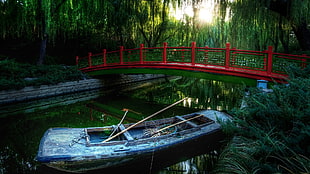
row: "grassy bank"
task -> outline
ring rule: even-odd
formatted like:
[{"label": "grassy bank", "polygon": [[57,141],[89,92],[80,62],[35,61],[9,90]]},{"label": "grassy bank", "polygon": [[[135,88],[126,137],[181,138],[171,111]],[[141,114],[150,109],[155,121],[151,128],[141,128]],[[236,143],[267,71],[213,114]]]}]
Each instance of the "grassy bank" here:
[{"label": "grassy bank", "polygon": [[234,120],[230,123],[225,125],[225,132],[229,134],[232,138],[220,156],[217,167],[213,173],[255,173],[259,174],[272,173],[310,173],[310,105],[310,66],[306,70],[302,71],[294,68],[289,70],[291,73],[291,79],[288,85],[274,85],[272,93],[263,93],[253,88],[250,92],[250,96],[246,98],[247,107],[242,109],[237,109],[232,113]]},{"label": "grassy bank", "polygon": [[39,65],[41,66],[36,65],[21,63],[15,61],[11,59],[6,59],[4,60],[0,60],[0,90],[19,89],[28,86],[36,86],[43,85],[56,84],[62,82],[78,80],[84,79],[85,75],[81,72],[77,70],[75,66],[51,65]]}]

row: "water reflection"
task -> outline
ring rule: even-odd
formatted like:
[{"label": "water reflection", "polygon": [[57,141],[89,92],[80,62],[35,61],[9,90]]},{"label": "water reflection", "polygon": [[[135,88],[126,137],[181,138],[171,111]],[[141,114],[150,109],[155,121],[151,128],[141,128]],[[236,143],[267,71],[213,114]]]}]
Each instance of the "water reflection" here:
[{"label": "water reflection", "polygon": [[218,155],[216,151],[214,151],[210,152],[210,153],[197,156],[192,158],[178,163],[164,169],[163,169],[157,173],[160,174],[189,174],[187,173],[196,174],[200,174],[207,173],[212,169],[216,162],[218,158]]},{"label": "water reflection", "polygon": [[[75,96],[74,101],[67,99],[65,103],[58,104],[51,107],[44,107],[44,109],[35,108],[31,103],[23,104],[26,108],[32,107],[31,111],[27,110],[21,110],[8,116],[1,112],[0,121],[1,138],[0,147],[0,173],[37,173],[41,165],[34,160],[36,155],[41,137],[48,128],[53,127],[99,127],[117,124],[124,113],[123,108],[131,110],[126,118],[125,123],[134,122],[154,113],[167,105],[175,102],[185,97],[191,97],[183,103],[159,115],[156,119],[186,114],[201,109],[209,109],[228,110],[239,105],[240,95],[239,89],[242,89],[242,85],[230,84],[216,81],[191,78],[177,78],[168,82],[162,82],[159,84],[121,94],[115,93],[112,95],[98,96],[105,92],[83,93],[83,99],[79,100]],[[200,173],[210,169],[216,155],[208,155],[210,154],[196,157],[186,161],[164,169],[158,173],[171,173],[179,171],[188,171]],[[42,173],[49,173],[47,169],[43,169]],[[1,110],[6,108],[2,106]],[[11,108],[14,106],[7,106]],[[49,172],[54,173],[55,171]]]},{"label": "water reflection", "polygon": [[244,89],[244,84],[239,84],[227,83],[219,81],[204,79],[193,78],[185,77],[181,77],[170,81],[170,83],[165,83],[151,87],[136,91],[135,93],[131,94],[131,96],[142,99],[152,102],[163,103],[172,103],[180,99],[186,97],[190,98],[184,102],[183,106],[186,107],[200,109],[213,109],[222,111],[223,110],[229,110],[234,107],[238,107],[242,93],[242,89]]}]

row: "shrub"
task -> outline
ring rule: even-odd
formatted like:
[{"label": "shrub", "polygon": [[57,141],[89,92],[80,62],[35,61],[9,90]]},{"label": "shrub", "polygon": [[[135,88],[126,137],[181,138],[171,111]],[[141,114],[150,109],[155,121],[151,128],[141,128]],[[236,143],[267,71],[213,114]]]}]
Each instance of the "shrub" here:
[{"label": "shrub", "polygon": [[221,155],[215,172],[220,173],[310,173],[310,162],[309,158],[310,152],[310,116],[310,80],[309,67],[302,71],[292,67],[289,70],[291,79],[288,84],[276,84],[273,88],[273,93],[263,93],[255,88],[250,90],[251,96],[246,99],[247,107],[242,109],[237,109],[231,113],[234,115],[234,120],[226,125],[223,125],[226,133],[234,137],[226,147]]},{"label": "shrub", "polygon": [[43,85],[56,84],[62,82],[80,80],[84,79],[86,76],[81,72],[74,66],[52,65],[43,65],[39,66],[28,64],[22,64],[10,59],[0,60],[0,90],[18,89],[22,88],[26,86],[36,86]]}]

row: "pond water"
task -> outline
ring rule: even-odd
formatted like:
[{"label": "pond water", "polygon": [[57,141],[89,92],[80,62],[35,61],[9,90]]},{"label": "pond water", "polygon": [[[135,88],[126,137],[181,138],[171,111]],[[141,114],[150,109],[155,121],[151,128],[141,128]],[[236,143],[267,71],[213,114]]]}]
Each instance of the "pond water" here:
[{"label": "pond water", "polygon": [[[95,91],[91,91],[70,95],[63,96],[27,103],[23,103],[9,106],[1,107],[0,118],[1,125],[0,162],[0,173],[53,173],[56,171],[50,171],[42,167],[42,165],[35,160],[40,140],[46,130],[52,127],[97,127],[118,124],[124,113],[124,109],[129,109],[125,123],[131,122],[135,122],[185,97],[190,97],[186,101],[156,116],[155,119],[190,113],[202,109],[230,110],[234,107],[239,107],[241,102],[242,97],[241,92],[244,86],[240,84],[234,84],[211,80],[191,78],[183,78],[179,77],[172,80],[163,82],[138,89],[134,91],[116,92]],[[196,173],[207,172],[213,165],[216,160],[216,156],[213,151],[211,154],[200,155],[176,164],[158,171],[158,173],[188,173],[189,171]]]}]

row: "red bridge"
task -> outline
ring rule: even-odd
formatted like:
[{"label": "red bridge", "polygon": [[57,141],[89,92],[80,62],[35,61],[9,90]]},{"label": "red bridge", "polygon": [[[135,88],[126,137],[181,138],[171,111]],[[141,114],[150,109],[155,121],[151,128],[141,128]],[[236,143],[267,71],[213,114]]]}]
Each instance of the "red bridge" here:
[{"label": "red bridge", "polygon": [[297,55],[278,53],[273,52],[273,47],[270,45],[266,51],[260,51],[240,50],[235,48],[231,48],[229,43],[226,44],[226,48],[197,47],[195,42],[192,42],[191,47],[168,47],[168,43],[163,43],[162,47],[145,48],[141,43],[139,48],[129,49],[125,49],[122,45],[118,51],[108,51],[105,49],[100,53],[96,54],[88,53],[88,56],[84,57],[76,57],[76,63],[80,70],[84,72],[101,71],[112,69],[142,68],[161,69],[173,69],[204,72],[238,76],[248,78],[282,82],[286,80],[288,76],[286,72],[285,68],[291,65],[298,67],[305,68],[310,62],[310,56],[304,55]]}]

